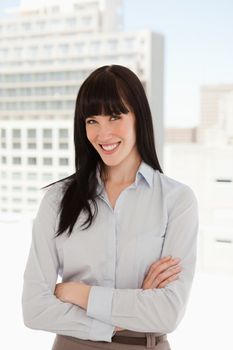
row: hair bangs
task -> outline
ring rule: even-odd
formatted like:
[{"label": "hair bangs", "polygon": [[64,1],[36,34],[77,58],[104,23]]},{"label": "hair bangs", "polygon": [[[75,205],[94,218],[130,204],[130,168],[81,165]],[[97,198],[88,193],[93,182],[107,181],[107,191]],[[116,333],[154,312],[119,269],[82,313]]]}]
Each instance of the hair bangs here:
[{"label": "hair bangs", "polygon": [[120,82],[117,83],[115,78],[110,72],[106,72],[100,75],[93,81],[93,79],[86,83],[84,95],[82,96],[86,96],[81,100],[81,106],[80,106],[82,117],[84,120],[88,117],[96,115],[109,115],[125,113],[123,114],[130,112],[126,105],[127,101],[123,92],[123,87],[120,86]]}]

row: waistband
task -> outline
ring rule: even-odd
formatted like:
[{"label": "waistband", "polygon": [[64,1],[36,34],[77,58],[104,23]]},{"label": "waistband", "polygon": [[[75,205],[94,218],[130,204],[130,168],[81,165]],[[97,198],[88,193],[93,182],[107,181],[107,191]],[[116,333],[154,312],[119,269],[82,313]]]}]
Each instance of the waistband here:
[{"label": "waistband", "polygon": [[125,331],[120,331],[116,332],[114,336],[112,338],[112,342],[123,343],[121,344],[139,345],[143,345],[147,347],[145,348],[153,348],[158,344],[161,342],[167,341],[167,336],[166,334],[154,333],[147,333],[124,330]]}]

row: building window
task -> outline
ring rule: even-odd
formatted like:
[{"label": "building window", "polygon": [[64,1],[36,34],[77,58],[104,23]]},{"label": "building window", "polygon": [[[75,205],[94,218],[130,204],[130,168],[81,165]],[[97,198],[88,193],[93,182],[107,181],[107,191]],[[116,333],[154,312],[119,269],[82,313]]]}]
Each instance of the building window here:
[{"label": "building window", "polygon": [[43,165],[52,165],[53,163],[53,159],[48,157],[44,157],[46,158],[43,158]]},{"label": "building window", "polygon": [[68,129],[59,129],[59,138],[68,138]]},{"label": "building window", "polygon": [[49,138],[53,137],[52,136],[52,130],[50,129],[43,129],[43,137],[46,138],[48,137]]},{"label": "building window", "polygon": [[67,54],[69,50],[69,46],[66,44],[61,44],[59,47],[60,53],[63,54]]},{"label": "building window", "polygon": [[31,57],[36,58],[38,54],[38,47],[34,46],[30,47],[29,48],[29,53]]},{"label": "building window", "polygon": [[100,48],[100,42],[96,41],[97,42],[92,42],[90,45],[91,51],[92,53],[96,53],[99,52]]},{"label": "building window", "polygon": [[45,55],[49,55],[48,56],[52,55],[52,51],[53,49],[52,45],[48,45],[44,46],[44,51]]},{"label": "building window", "polygon": [[2,156],[1,159],[1,163],[3,164],[7,164],[7,158],[4,156]]},{"label": "building window", "polygon": [[89,26],[91,24],[92,18],[89,16],[84,16],[82,19],[82,24],[85,26]]},{"label": "building window", "polygon": [[37,159],[34,157],[29,157],[28,160],[28,164],[31,165],[36,165],[37,163]]},{"label": "building window", "polygon": [[1,129],[1,138],[5,138],[6,136],[6,130],[5,129]]},{"label": "building window", "polygon": [[12,130],[13,136],[13,138],[20,138],[21,136],[21,130],[19,129],[14,129]]},{"label": "building window", "polygon": [[52,174],[50,173],[43,173],[42,175],[42,179],[45,180],[52,180]]},{"label": "building window", "polygon": [[28,128],[27,133],[28,138],[32,138],[36,137],[36,129],[29,129]]},{"label": "building window", "polygon": [[59,165],[66,166],[70,165],[69,164],[69,159],[67,158],[59,158]]},{"label": "building window", "polygon": [[12,189],[12,191],[19,192],[21,191],[21,187],[17,186],[13,186]]},{"label": "building window", "polygon": [[33,192],[37,191],[37,188],[35,187],[27,187],[26,189],[28,190],[26,191]]},{"label": "building window", "polygon": [[43,143],[43,149],[52,149],[52,143]]},{"label": "building window", "polygon": [[12,179],[21,179],[22,175],[20,172],[12,172]]},{"label": "building window", "polygon": [[1,177],[2,179],[6,179],[7,177],[7,173],[4,171],[1,172]]},{"label": "building window", "polygon": [[117,49],[118,41],[116,40],[109,40],[108,43],[108,49],[112,50],[116,50]]},{"label": "building window", "polygon": [[13,203],[18,203],[22,202],[22,198],[12,198]]},{"label": "building window", "polygon": [[74,29],[76,26],[76,22],[77,24],[76,19],[77,18],[68,18],[66,21],[67,24],[70,29]]},{"label": "building window", "polygon": [[29,180],[33,180],[37,179],[37,173],[29,173],[28,172],[27,177]]},{"label": "building window", "polygon": [[20,149],[21,147],[21,143],[15,142],[14,141],[12,145],[13,149]]},{"label": "building window", "polygon": [[28,23],[26,22],[22,24],[22,26],[23,30],[28,31],[31,29],[31,23]]},{"label": "building window", "polygon": [[36,149],[36,143],[31,143],[30,141],[27,145],[28,149]]},{"label": "building window", "polygon": [[84,49],[84,43],[83,43],[79,42],[81,43],[76,43],[75,46],[75,50],[77,54],[79,54],[83,53]]},{"label": "building window", "polygon": [[217,177],[216,182],[223,183],[231,183],[232,181],[232,179],[228,178],[218,178]]},{"label": "building window", "polygon": [[13,157],[12,162],[14,164],[21,164],[21,158],[19,157]]},{"label": "building window", "polygon": [[59,143],[59,149],[68,149],[68,143]]}]

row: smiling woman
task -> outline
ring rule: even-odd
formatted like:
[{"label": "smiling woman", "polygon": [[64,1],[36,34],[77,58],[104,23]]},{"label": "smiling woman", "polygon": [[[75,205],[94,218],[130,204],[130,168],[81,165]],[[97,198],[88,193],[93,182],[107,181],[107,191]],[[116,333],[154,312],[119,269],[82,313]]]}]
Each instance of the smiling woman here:
[{"label": "smiling woman", "polygon": [[[156,153],[151,112],[145,92],[139,78],[129,69],[120,65],[102,66],[92,72],[82,84],[77,96],[74,120],[75,173],[64,179],[50,185],[42,200],[33,225],[32,242],[24,275],[24,284],[22,300],[24,322],[27,327],[57,333],[52,350],[131,349],[134,344],[139,350],[147,347],[163,350],[170,349],[166,334],[174,330],[183,317],[193,279],[196,257],[196,245],[198,225],[198,214],[196,198],[191,188],[163,174]],[[58,274],[61,278],[61,283],[57,283]]]}]

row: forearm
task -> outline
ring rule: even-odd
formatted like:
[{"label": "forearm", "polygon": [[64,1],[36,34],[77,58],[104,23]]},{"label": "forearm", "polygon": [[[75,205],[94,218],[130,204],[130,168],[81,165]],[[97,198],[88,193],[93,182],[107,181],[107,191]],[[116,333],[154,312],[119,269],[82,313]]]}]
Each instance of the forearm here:
[{"label": "forearm", "polygon": [[[92,286],[83,283],[77,282],[68,282],[64,283],[58,283],[56,286],[55,292],[54,293],[61,301],[71,303],[80,307],[84,309],[85,310],[87,310],[88,300],[90,292]],[[116,326],[114,330],[119,331],[124,330],[124,328],[121,328]]]}]

